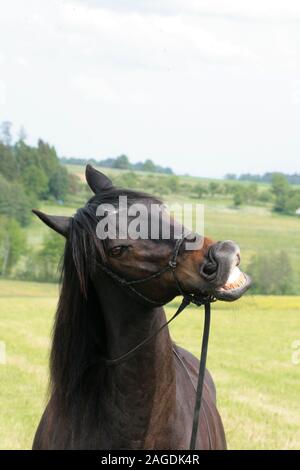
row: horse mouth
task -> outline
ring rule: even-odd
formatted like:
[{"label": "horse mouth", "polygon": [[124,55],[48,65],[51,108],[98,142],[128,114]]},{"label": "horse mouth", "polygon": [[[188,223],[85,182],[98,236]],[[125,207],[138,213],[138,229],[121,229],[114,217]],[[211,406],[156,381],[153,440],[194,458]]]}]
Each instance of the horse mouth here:
[{"label": "horse mouth", "polygon": [[223,286],[216,288],[214,293],[215,297],[219,300],[229,301],[233,301],[239,299],[250,287],[252,282],[250,277],[246,274],[240,270],[238,266],[235,266],[231,271],[228,278],[226,282]]}]

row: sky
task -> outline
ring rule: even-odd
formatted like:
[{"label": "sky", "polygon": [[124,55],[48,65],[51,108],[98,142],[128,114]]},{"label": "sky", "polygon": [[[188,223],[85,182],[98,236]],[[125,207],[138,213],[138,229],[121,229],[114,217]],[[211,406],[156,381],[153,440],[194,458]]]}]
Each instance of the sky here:
[{"label": "sky", "polygon": [[150,158],[158,164],[172,167],[176,173],[210,177],[221,177],[227,173],[263,173],[267,171],[300,172],[300,1],[294,0],[82,0],[2,0],[0,20],[0,120],[12,121],[16,130],[22,125],[27,130],[29,144],[41,137],[55,145],[59,155],[101,159],[126,153],[133,163]]}]

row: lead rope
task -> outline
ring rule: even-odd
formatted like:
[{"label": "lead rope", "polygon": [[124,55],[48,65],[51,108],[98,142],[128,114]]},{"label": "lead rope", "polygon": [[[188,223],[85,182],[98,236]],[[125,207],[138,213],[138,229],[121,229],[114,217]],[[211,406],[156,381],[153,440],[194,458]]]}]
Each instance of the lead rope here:
[{"label": "lead rope", "polygon": [[203,332],[201,352],[198,379],[197,389],[196,394],[196,398],[194,410],[193,422],[192,431],[189,450],[195,450],[196,446],[196,442],[198,430],[199,422],[202,400],[203,389],[205,374],[207,354],[209,337],[210,328],[211,310],[211,303],[204,303],[205,311],[204,328]]},{"label": "lead rope", "polygon": [[108,366],[116,366],[120,364],[126,360],[131,356],[139,349],[149,342],[155,337],[166,327],[189,305],[191,301],[188,297],[184,297],[179,307],[172,317],[157,330],[153,334],[149,336],[132,349],[120,356],[114,359],[102,358],[102,361]]},{"label": "lead rope", "polygon": [[[197,390],[193,380],[189,371],[183,360],[178,353],[175,348],[173,348],[173,352],[175,356],[178,360],[186,373],[186,374],[189,379],[194,390],[196,397],[196,392]],[[209,450],[213,449],[212,448],[212,439],[210,427],[208,420],[207,414],[205,410],[205,407],[203,407],[203,415],[205,419],[207,429],[209,445]],[[205,399],[203,395],[202,397],[201,405],[202,407],[202,402],[210,409],[208,402]],[[204,382],[203,387],[205,387],[205,379]]]}]

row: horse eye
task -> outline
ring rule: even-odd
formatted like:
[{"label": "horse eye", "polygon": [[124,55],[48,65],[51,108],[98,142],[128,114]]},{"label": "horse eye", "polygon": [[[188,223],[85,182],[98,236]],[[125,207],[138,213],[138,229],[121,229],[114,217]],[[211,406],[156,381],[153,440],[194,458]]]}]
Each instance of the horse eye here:
[{"label": "horse eye", "polygon": [[119,256],[125,252],[127,248],[127,246],[123,245],[119,246],[116,246],[110,249],[109,251],[109,255],[112,256]]}]

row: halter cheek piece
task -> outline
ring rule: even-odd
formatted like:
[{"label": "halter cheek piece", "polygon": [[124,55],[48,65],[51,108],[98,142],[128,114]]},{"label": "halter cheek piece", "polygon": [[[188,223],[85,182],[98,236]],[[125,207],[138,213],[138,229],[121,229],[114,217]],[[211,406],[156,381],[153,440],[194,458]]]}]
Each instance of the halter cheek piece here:
[{"label": "halter cheek piece", "polygon": [[127,280],[120,276],[103,264],[98,264],[99,268],[122,287],[128,290],[142,301],[154,306],[162,306],[163,304],[149,298],[137,290],[134,286],[150,281],[159,277],[170,270],[173,275],[179,294],[183,296],[182,302],[177,310],[172,317],[157,330],[133,348],[119,357],[114,359],[102,358],[102,362],[107,366],[117,366],[125,361],[141,348],[155,337],[168,325],[191,303],[199,307],[204,305],[205,309],[205,316],[199,370],[193,419],[193,424],[190,443],[190,450],[195,450],[202,400],[206,363],[210,327],[211,307],[210,303],[216,300],[213,296],[203,296],[199,294],[188,294],[184,292],[178,279],[176,274],[176,270],[178,263],[177,258],[181,247],[186,237],[184,235],[176,241],[174,249],[168,264],[163,268],[155,273],[138,280]]}]

